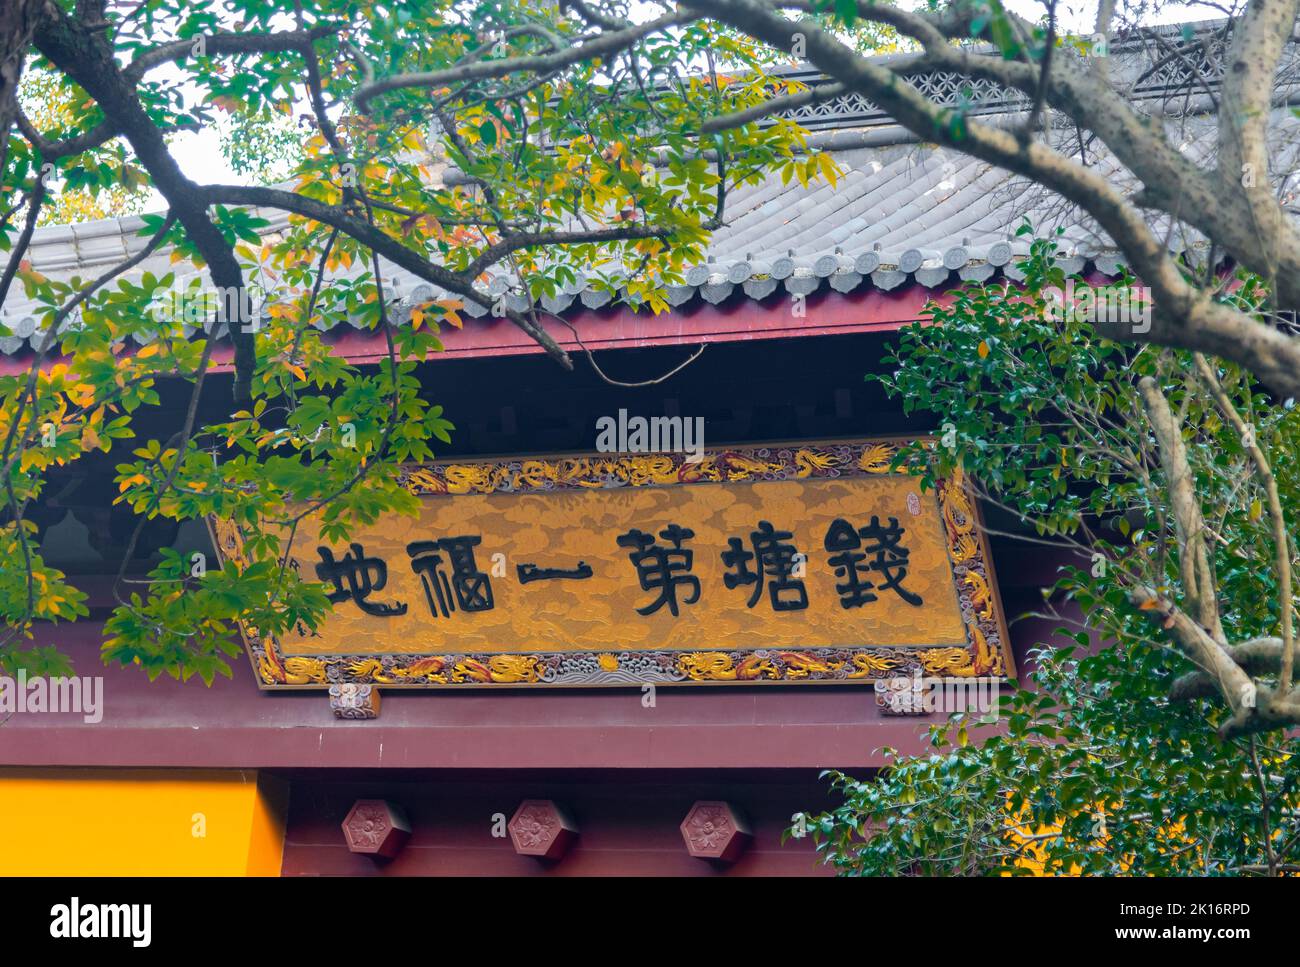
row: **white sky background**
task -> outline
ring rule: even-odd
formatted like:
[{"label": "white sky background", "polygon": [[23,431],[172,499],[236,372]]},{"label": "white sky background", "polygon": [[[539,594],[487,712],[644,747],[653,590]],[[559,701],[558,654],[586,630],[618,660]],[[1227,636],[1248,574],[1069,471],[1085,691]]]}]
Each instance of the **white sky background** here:
[{"label": "white sky background", "polygon": [[[200,183],[245,184],[249,179],[233,173],[222,154],[217,131],[210,129],[184,133],[175,138],[171,146],[172,153],[185,175]],[[1213,9],[1201,4],[1169,3],[1160,5],[1155,13],[1143,17],[1144,23],[1163,24],[1212,19],[1222,15]],[[1090,32],[1095,23],[1097,4],[1094,0],[1059,0],[1057,14],[1059,22],[1072,32],[1081,33]],[[1042,0],[1004,0],[1004,6],[1023,17],[1034,20],[1043,17],[1046,8]],[[162,69],[154,75],[184,83],[182,70],[174,69],[171,77]],[[162,206],[162,198],[155,193],[147,207],[151,210]]]},{"label": "white sky background", "polygon": [[[1147,2],[1147,6],[1156,8],[1154,13],[1147,13],[1141,17],[1142,22],[1149,25],[1156,25],[1218,19],[1224,16],[1223,12],[1201,3],[1155,3]],[[1093,0],[1058,0],[1057,11],[1058,22],[1073,33],[1090,33],[1095,26],[1098,3]],[[1037,20],[1045,15],[1046,5],[1040,0],[1003,0],[1004,7],[1026,19]],[[1134,15],[1139,9],[1139,3],[1125,3],[1121,0],[1117,4],[1120,12]]]}]

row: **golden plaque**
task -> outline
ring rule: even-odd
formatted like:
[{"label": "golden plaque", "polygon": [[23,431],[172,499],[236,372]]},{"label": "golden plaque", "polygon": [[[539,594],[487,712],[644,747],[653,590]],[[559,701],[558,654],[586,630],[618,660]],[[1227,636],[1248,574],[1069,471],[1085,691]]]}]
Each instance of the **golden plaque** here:
[{"label": "golden plaque", "polygon": [[[251,659],[263,688],[324,687],[354,682],[394,687],[530,686],[631,686],[647,684],[859,683],[915,672],[943,676],[1008,676],[1012,671],[1006,630],[986,545],[969,495],[958,477],[922,494],[917,478],[889,471],[898,440],[705,450],[695,461],[682,454],[564,456],[408,467],[402,480],[421,501],[419,516],[392,515],[354,533],[346,546],[320,542],[312,518],[303,521],[288,552],[290,567],[325,583],[334,611],[314,630],[304,627],[273,640],[244,628]],[[242,549],[237,529],[228,522],[213,521],[220,553],[237,559]]]}]

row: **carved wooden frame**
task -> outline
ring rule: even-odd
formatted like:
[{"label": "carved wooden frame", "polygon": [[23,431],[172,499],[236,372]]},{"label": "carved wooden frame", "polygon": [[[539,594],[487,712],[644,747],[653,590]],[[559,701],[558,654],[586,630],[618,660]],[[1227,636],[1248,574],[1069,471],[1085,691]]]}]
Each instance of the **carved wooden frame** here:
[{"label": "carved wooden frame", "polygon": [[[737,650],[678,649],[674,650],[438,654],[285,656],[274,638],[263,638],[252,628],[241,628],[253,670],[262,689],[322,689],[343,684],[370,684],[387,688],[548,687],[825,683],[872,685],[877,678],[918,673],[933,676],[1014,678],[1015,670],[1006,623],[979,511],[960,472],[936,487],[952,577],[967,636],[966,647],[872,646]],[[556,491],[593,487],[654,487],[706,482],[721,483],[861,477],[888,473],[899,445],[917,439],[896,437],[846,442],[799,443],[704,450],[703,460],[689,463],[683,454],[606,455],[594,454],[465,462],[450,461],[408,466],[401,471],[404,483],[416,496]],[[222,560],[243,558],[243,540],[233,521],[211,520],[214,543]]]}]

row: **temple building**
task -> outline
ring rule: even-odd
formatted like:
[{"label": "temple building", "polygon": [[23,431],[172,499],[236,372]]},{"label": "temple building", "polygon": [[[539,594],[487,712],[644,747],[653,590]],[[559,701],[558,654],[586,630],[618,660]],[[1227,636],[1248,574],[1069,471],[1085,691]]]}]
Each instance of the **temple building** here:
[{"label": "temple building", "polygon": [[[443,331],[444,351],[418,368],[424,392],[457,427],[435,462],[406,471],[421,516],[384,518],[339,546],[305,531],[291,550],[295,567],[325,582],[335,608],[323,626],[265,640],[248,628],[233,678],[183,683],[101,663],[99,649],[133,515],[112,501],[115,454],[87,456],[53,479],[36,519],[47,560],[90,594],[90,619],[40,627],[38,639],[71,653],[79,676],[103,679],[95,709],[11,716],[0,725],[0,817],[14,829],[38,822],[50,834],[13,841],[0,861],[0,872],[309,875],[826,875],[807,836],[782,839],[795,814],[832,805],[823,768],[868,775],[886,762],[885,748],[921,752],[924,729],[947,714],[915,702],[919,675],[1001,689],[1055,626],[1019,616],[1038,606],[1060,560],[1012,537],[1016,521],[971,499],[960,477],[930,491],[888,468],[897,443],[937,431],[935,415],[908,414],[874,382],[896,332],[962,282],[1015,282],[1028,245],[1015,231],[1027,216],[1040,237],[1059,229],[1066,271],[1113,280],[1125,261],[1085,220],[983,162],[920,143],[859,97],[843,97],[795,115],[844,171],[836,186],[771,179],[733,193],[707,258],[666,294],[671,312],[636,311],[581,279],[546,302],[548,332],[575,357],[565,372],[509,321],[468,306],[463,328]],[[143,246],[138,218],[38,229],[30,260],[46,276],[89,275]],[[228,520],[180,525],[155,519],[127,573],[143,575],[160,547],[238,561],[241,533]],[[1170,60],[1137,87],[1195,137],[1215,124],[1182,96],[1186,66]],[[0,372],[23,369],[41,332],[19,301],[5,307]],[[997,89],[966,90],[957,77],[920,78],[931,97],[973,98],[979,114],[1013,116],[1025,103]],[[380,334],[340,323],[325,334],[340,355],[365,364],[385,357]],[[189,386],[159,386],[164,403],[140,422],[140,436],[166,439]],[[402,312],[442,294],[389,265]],[[231,394],[224,369],[204,392],[202,418],[221,419]],[[503,275],[486,285],[520,309],[528,304]],[[1114,174],[1119,164],[1088,146],[1097,169]],[[272,237],[287,224],[279,213],[263,213]],[[166,265],[166,251],[139,266]]]}]

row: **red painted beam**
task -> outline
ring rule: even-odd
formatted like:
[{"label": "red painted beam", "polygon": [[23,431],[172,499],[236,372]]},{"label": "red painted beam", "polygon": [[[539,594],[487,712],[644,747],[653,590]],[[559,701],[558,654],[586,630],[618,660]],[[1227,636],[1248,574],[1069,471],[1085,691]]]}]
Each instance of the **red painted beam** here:
[{"label": "red painted beam", "polygon": [[[550,315],[543,315],[543,328],[566,350],[580,353],[582,346],[595,350],[827,335],[896,330],[922,317],[922,309],[929,300],[944,302],[950,297],[913,284],[889,293],[869,288],[845,295],[831,291],[808,297],[804,316],[794,316],[794,299],[777,295],[762,301],[736,298],[719,307],[701,301],[684,309],[655,314],[623,307],[590,310],[582,307],[565,313],[566,325]],[[446,350],[431,359],[447,359],[538,354],[544,350],[509,320],[487,316],[478,319],[465,315],[462,329],[443,325],[440,337]],[[345,324],[325,334],[335,353],[357,363],[375,362],[386,357],[386,341],[380,332],[355,330]],[[18,356],[0,356],[0,375],[11,375],[28,369],[31,353]],[[223,344],[214,350],[217,371],[228,371],[231,365],[232,350]],[[46,368],[68,359],[52,358],[45,363]]]},{"label": "red painted beam", "polygon": [[[550,316],[543,316],[543,328],[567,351],[600,350],[896,330],[920,318],[925,304],[932,299],[947,300],[918,285],[890,292],[869,289],[847,295],[831,292],[811,296],[806,303],[806,315],[794,316],[792,298],[773,297],[760,302],[748,299],[732,301],[718,307],[703,302],[684,309],[655,314],[623,307],[566,312],[567,326]],[[485,317],[476,319],[466,316],[462,330],[444,326],[440,335],[446,350],[435,359],[538,354],[543,348],[508,320]],[[334,340],[335,350],[355,362],[372,362],[387,356],[382,334],[349,330]]]}]

